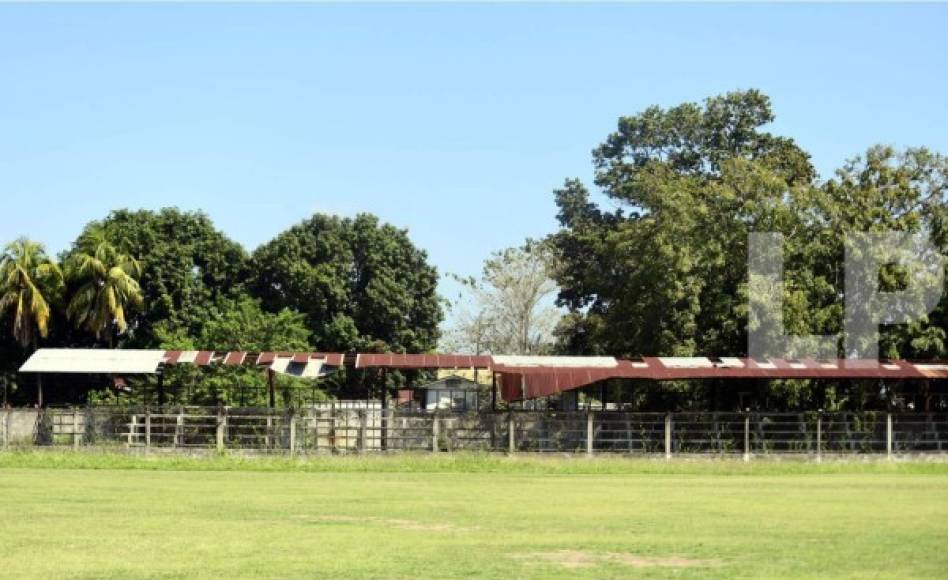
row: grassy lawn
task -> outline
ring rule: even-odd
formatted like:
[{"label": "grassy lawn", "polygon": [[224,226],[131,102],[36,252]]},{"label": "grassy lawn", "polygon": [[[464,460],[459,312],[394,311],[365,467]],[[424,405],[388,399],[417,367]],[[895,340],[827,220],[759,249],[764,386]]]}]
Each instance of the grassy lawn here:
[{"label": "grassy lawn", "polygon": [[817,465],[796,463],[708,461],[596,460],[552,458],[509,459],[468,456],[288,460],[145,458],[82,454],[0,453],[0,576],[7,578],[253,577],[478,578],[543,577],[946,577],[948,562],[948,464],[860,463]]}]

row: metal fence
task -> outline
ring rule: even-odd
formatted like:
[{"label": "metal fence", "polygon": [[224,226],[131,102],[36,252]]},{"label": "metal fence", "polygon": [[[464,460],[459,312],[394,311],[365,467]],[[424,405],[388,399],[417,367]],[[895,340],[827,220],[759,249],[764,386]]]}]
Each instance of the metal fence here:
[{"label": "metal fence", "polygon": [[[212,407],[139,408],[49,408],[37,413],[27,444],[50,446],[94,446],[145,449],[229,449],[281,453],[344,453],[471,450],[505,452],[608,453],[618,454],[697,454],[740,455],[799,454],[806,455],[940,453],[948,449],[948,414],[930,413],[636,413],[611,411],[567,412],[518,410],[474,413],[410,411],[363,406],[325,404],[297,410]],[[0,441],[5,447],[15,440],[10,428],[12,409],[0,411]]]}]

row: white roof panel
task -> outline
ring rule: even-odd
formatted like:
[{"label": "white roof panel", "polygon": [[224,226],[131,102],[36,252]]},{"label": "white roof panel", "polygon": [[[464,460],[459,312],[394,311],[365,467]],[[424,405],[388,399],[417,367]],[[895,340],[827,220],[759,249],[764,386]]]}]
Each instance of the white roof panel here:
[{"label": "white roof panel", "polygon": [[614,357],[559,356],[535,356],[513,355],[495,355],[491,357],[495,364],[513,367],[541,367],[564,368],[591,367],[612,368],[619,365]]},{"label": "white roof panel", "polygon": [[659,359],[664,366],[668,368],[713,368],[714,364],[711,360],[705,357],[659,357]]},{"label": "white roof panel", "polygon": [[165,350],[121,350],[99,349],[60,349],[46,348],[37,350],[19,369],[22,373],[92,373],[115,374],[156,374],[165,356]]}]

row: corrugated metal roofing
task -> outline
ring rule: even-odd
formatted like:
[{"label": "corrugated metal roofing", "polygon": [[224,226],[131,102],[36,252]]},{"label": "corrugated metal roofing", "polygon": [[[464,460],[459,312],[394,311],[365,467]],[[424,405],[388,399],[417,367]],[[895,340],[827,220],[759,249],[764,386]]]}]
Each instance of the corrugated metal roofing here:
[{"label": "corrugated metal roofing", "polygon": [[92,373],[115,374],[155,374],[165,357],[165,350],[118,350],[96,349],[62,349],[44,348],[36,351],[19,369],[22,373]]},{"label": "corrugated metal roofing", "polygon": [[489,369],[499,377],[503,397],[508,400],[537,398],[579,388],[608,379],[682,380],[695,379],[814,379],[948,379],[948,362],[942,361],[866,360],[762,359],[728,357],[644,357],[632,360],[619,360],[609,357],[481,356],[449,354],[417,354],[369,353],[355,355],[354,360],[340,353],[300,352],[264,352],[260,353],[168,350],[40,349],[21,367],[20,372],[138,374],[154,374],[161,364],[232,365],[251,364],[302,377],[318,377],[335,368],[350,365],[360,368],[424,369],[475,368]]},{"label": "corrugated metal roofing", "polygon": [[357,355],[355,367],[360,368],[446,369],[457,368],[490,368],[492,363],[489,356],[446,354],[410,354],[388,353],[379,354],[371,353]]}]

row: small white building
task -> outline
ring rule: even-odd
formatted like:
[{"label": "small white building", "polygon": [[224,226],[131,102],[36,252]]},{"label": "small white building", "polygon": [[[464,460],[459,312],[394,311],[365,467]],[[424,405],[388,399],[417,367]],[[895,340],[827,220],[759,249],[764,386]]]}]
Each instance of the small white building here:
[{"label": "small white building", "polygon": [[430,383],[416,387],[425,391],[425,410],[442,410],[473,411],[478,409],[478,398],[480,385],[466,378],[459,376],[447,376]]}]

